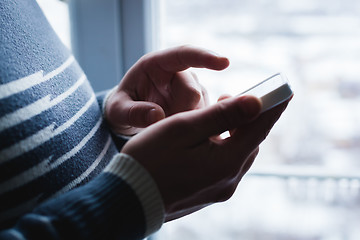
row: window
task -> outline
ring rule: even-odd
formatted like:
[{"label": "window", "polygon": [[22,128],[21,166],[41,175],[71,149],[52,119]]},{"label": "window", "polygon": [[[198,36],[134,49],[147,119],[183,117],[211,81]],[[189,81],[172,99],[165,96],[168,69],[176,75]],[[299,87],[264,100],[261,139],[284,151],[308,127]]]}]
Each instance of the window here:
[{"label": "window", "polygon": [[46,17],[63,43],[70,49],[71,49],[70,26],[69,11],[67,3],[57,0],[36,0],[43,11]]},{"label": "window", "polygon": [[234,1],[230,0],[218,1],[210,0],[192,1],[180,0],[176,1],[162,0],[160,44],[161,48],[185,44],[192,44],[210,49],[230,58],[231,64],[228,70],[221,72],[194,69],[202,84],[206,86],[213,103],[222,93],[238,94],[253,84],[277,72],[282,72],[286,74],[295,92],[295,96],[288,108],[267,139],[260,147],[260,152],[254,165],[240,184],[233,198],[225,203],[217,204],[192,215],[166,224],[158,235],[158,239],[248,239],[357,239],[360,233],[359,229],[360,219],[357,214],[360,207],[360,165],[358,160],[360,155],[360,129],[359,125],[360,115],[360,46],[359,3],[354,0],[339,1],[311,0],[302,1],[292,0],[278,0],[272,1],[252,0]]}]

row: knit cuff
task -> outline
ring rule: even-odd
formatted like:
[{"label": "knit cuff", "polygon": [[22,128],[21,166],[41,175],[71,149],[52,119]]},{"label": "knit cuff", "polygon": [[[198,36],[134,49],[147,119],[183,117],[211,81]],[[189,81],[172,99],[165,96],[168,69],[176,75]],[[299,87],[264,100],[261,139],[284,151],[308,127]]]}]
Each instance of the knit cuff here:
[{"label": "knit cuff", "polygon": [[105,167],[104,171],[116,175],[121,178],[131,186],[138,197],[142,205],[144,212],[146,222],[147,226],[146,229],[145,236],[148,236],[153,233],[160,229],[160,228],[164,222],[165,211],[163,201],[161,195],[155,182],[151,176],[144,167],[130,156],[122,153],[116,155],[106,168]]}]

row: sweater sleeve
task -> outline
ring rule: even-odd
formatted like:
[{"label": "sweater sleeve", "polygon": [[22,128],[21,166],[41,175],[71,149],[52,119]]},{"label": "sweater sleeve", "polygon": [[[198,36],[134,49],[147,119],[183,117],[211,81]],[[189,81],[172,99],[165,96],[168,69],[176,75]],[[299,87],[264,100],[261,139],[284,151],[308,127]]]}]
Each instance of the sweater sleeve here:
[{"label": "sweater sleeve", "polygon": [[162,199],[155,183],[150,175],[142,166],[129,156],[124,154],[118,154],[112,160],[103,173],[87,184],[41,205],[31,213],[23,216],[13,228],[0,232],[0,239],[28,240],[35,239],[85,239],[89,240],[102,239],[143,239],[159,229],[164,221],[164,209]]}]

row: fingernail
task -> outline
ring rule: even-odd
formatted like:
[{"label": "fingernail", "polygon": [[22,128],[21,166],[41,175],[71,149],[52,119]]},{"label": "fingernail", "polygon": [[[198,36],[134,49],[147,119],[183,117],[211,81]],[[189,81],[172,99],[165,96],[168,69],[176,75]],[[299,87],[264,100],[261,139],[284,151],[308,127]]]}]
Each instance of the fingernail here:
[{"label": "fingernail", "polygon": [[156,110],[154,109],[150,109],[147,114],[147,120],[149,123],[153,123],[156,122]]},{"label": "fingernail", "polygon": [[149,124],[155,123],[156,122],[162,119],[161,113],[160,113],[154,108],[152,109],[151,109],[148,111],[147,118]]},{"label": "fingernail", "polygon": [[224,56],[219,54],[219,53],[209,50],[207,50],[208,52],[209,53],[214,56],[218,57],[219,58],[225,58],[228,59]]}]

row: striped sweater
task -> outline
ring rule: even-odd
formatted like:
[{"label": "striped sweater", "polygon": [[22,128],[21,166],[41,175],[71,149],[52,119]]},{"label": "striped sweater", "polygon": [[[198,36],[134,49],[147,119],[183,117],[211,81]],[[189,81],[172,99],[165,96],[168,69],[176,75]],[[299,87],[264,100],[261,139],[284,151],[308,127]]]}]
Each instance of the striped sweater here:
[{"label": "striped sweater", "polygon": [[[126,142],[111,135],[102,113],[103,104],[106,94],[95,95],[85,75],[72,55],[62,44],[46,20],[35,0],[1,0],[0,5],[0,229],[10,229],[18,220],[17,231],[26,231],[30,240],[34,235],[34,222],[41,227],[51,222],[50,226],[43,234],[54,234],[69,239],[73,238],[96,239],[118,238],[131,239],[141,238],[158,229],[162,223],[163,213],[160,196],[153,181],[146,171],[130,157],[119,153],[119,148]],[[0,237],[14,231],[12,230],[3,231]],[[52,222],[55,217],[56,225]]]}]

